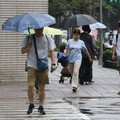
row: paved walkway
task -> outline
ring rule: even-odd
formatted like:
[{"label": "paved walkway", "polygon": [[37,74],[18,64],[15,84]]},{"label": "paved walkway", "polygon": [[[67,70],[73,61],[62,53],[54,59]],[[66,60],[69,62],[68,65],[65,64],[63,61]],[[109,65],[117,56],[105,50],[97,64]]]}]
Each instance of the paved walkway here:
[{"label": "paved walkway", "polygon": [[118,92],[120,91],[120,87],[119,85],[120,81],[120,77],[117,70],[105,68],[98,66],[98,61],[94,61],[93,72],[93,77],[94,75],[93,81],[95,81],[95,83],[91,85],[79,85],[78,91],[75,93],[72,92],[72,88],[68,80],[65,81],[63,85],[59,83],[60,76],[60,72],[62,68],[60,65],[58,67],[56,71],[52,73],[50,73],[50,85],[46,85],[46,94],[45,107],[44,105],[47,115],[45,116],[41,116],[37,115],[38,99],[37,101],[35,97],[35,103],[36,109],[34,114],[30,116],[26,115],[26,111],[28,107],[27,90],[27,83],[22,81],[23,82],[1,82],[0,85],[0,119],[3,120],[37,120],[40,118],[44,120],[90,120],[87,116],[79,112],[79,110],[74,106],[66,101],[68,99],[72,97],[72,98],[83,97],[87,98],[100,97],[108,97],[112,98],[119,97]]}]

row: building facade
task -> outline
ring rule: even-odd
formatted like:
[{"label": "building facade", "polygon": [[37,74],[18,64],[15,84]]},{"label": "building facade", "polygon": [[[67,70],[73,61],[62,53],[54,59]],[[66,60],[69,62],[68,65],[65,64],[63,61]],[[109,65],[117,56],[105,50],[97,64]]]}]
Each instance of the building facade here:
[{"label": "building facade", "polygon": [[35,12],[40,13],[48,13],[48,0],[0,0],[0,81],[25,81],[26,79],[26,75],[27,75],[24,69],[25,69],[25,66],[26,54],[24,55],[21,54],[21,43],[25,36],[21,34],[23,33],[22,32],[18,32],[2,31],[2,24],[10,17],[11,17],[25,13]]}]

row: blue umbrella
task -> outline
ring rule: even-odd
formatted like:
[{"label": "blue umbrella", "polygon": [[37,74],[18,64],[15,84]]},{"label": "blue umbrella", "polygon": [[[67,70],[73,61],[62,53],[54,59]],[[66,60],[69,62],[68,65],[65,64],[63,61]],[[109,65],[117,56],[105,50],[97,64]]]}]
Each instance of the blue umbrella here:
[{"label": "blue umbrella", "polygon": [[48,26],[54,24],[55,24],[55,18],[47,14],[31,13],[27,13],[25,14],[19,15],[8,19],[2,26],[2,30],[17,31],[22,31],[31,29],[35,29],[42,28],[46,26]]}]

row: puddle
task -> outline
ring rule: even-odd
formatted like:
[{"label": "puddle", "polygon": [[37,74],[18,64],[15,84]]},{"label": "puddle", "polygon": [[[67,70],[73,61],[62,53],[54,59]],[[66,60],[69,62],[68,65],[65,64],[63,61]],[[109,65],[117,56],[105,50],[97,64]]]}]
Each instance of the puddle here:
[{"label": "puddle", "polygon": [[67,98],[66,100],[70,102],[68,103],[70,103],[79,109],[81,113],[82,113],[88,116],[88,118],[89,116],[91,120],[119,120],[120,118],[120,98],[78,98],[80,99],[76,98]]}]

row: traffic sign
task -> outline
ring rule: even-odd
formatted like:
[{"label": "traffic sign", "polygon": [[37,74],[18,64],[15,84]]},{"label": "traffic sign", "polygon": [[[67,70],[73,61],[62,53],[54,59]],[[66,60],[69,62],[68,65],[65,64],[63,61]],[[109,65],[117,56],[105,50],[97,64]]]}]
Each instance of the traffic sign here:
[{"label": "traffic sign", "polygon": [[106,3],[110,5],[120,5],[120,0],[106,0]]}]

